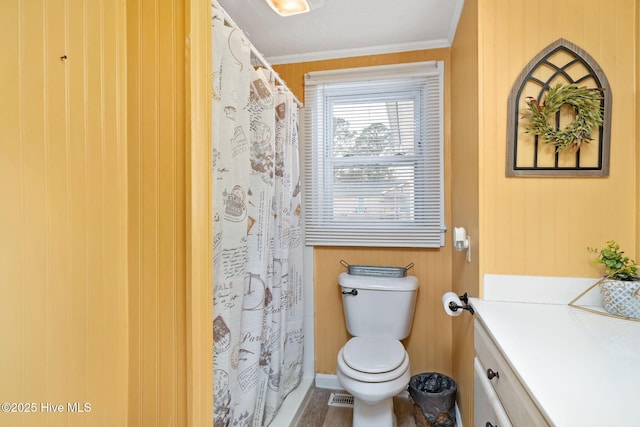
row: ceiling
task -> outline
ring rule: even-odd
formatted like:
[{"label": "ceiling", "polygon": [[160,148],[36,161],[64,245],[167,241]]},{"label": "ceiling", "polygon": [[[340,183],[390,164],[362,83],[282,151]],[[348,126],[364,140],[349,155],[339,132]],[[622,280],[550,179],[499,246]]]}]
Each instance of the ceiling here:
[{"label": "ceiling", "polygon": [[258,51],[272,64],[300,62],[326,59],[445,47],[450,46],[453,40],[464,0],[309,0],[312,10],[308,13],[285,17],[279,16],[267,4],[265,0],[219,0],[221,4],[232,19],[247,35]]}]

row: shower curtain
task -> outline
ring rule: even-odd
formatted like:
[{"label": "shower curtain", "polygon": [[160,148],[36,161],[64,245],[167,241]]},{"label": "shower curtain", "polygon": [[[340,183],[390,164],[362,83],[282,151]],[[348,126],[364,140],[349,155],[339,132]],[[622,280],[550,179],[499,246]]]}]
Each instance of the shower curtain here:
[{"label": "shower curtain", "polygon": [[213,325],[214,355],[214,426],[265,426],[271,422],[285,396],[299,384],[302,374],[303,331],[302,258],[303,241],[300,220],[301,198],[300,191],[297,122],[297,107],[289,90],[271,83],[269,73],[251,66],[251,45],[241,31],[224,25],[223,12],[214,6],[212,10],[213,49],[212,53],[213,249],[214,320]]}]

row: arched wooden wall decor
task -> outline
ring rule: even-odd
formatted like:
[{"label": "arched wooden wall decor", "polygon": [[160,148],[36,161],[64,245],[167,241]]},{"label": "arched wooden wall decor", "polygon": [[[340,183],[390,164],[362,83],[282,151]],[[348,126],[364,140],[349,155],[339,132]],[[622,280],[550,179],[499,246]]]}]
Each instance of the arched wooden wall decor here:
[{"label": "arched wooden wall decor", "polygon": [[[608,81],[604,73],[595,60],[585,51],[567,40],[559,39],[547,47],[529,62],[518,77],[512,88],[508,101],[508,116],[506,176],[587,176],[601,177],[609,175],[609,156],[612,95]],[[573,84],[599,90],[601,95],[600,106],[602,110],[603,125],[593,128],[590,141],[581,145],[579,149],[567,149],[557,152],[555,146],[546,142],[544,138],[525,132],[526,128],[530,123],[528,118],[523,117],[529,110],[526,100],[530,97],[542,104],[548,91],[558,84],[566,85]],[[555,129],[560,129],[575,120],[575,113],[572,107],[565,103],[555,115]]]}]

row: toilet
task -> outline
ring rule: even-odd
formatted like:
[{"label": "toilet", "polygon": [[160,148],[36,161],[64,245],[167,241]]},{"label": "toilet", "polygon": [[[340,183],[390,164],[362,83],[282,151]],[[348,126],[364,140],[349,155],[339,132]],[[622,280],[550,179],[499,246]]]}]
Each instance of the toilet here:
[{"label": "toilet", "polygon": [[353,427],[388,427],[397,425],[393,409],[393,397],[406,389],[410,379],[409,356],[400,341],[409,335],[412,324],[418,287],[417,278],[413,276],[399,277],[384,277],[352,275],[345,273],[341,273],[338,280],[342,293],[342,300],[347,330],[352,337],[340,350],[337,359],[337,377],[342,387],[354,397]]}]

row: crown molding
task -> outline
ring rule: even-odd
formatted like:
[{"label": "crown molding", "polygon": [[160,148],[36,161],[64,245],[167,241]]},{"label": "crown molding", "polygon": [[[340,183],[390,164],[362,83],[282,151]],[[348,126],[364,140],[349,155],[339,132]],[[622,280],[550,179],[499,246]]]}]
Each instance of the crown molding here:
[{"label": "crown molding", "polygon": [[365,47],[361,48],[332,50],[328,51],[314,52],[289,55],[265,57],[270,64],[282,64],[308,62],[322,60],[335,59],[351,57],[375,55],[420,50],[424,50],[442,48],[447,48],[451,46],[451,41],[443,39],[387,45]]}]

